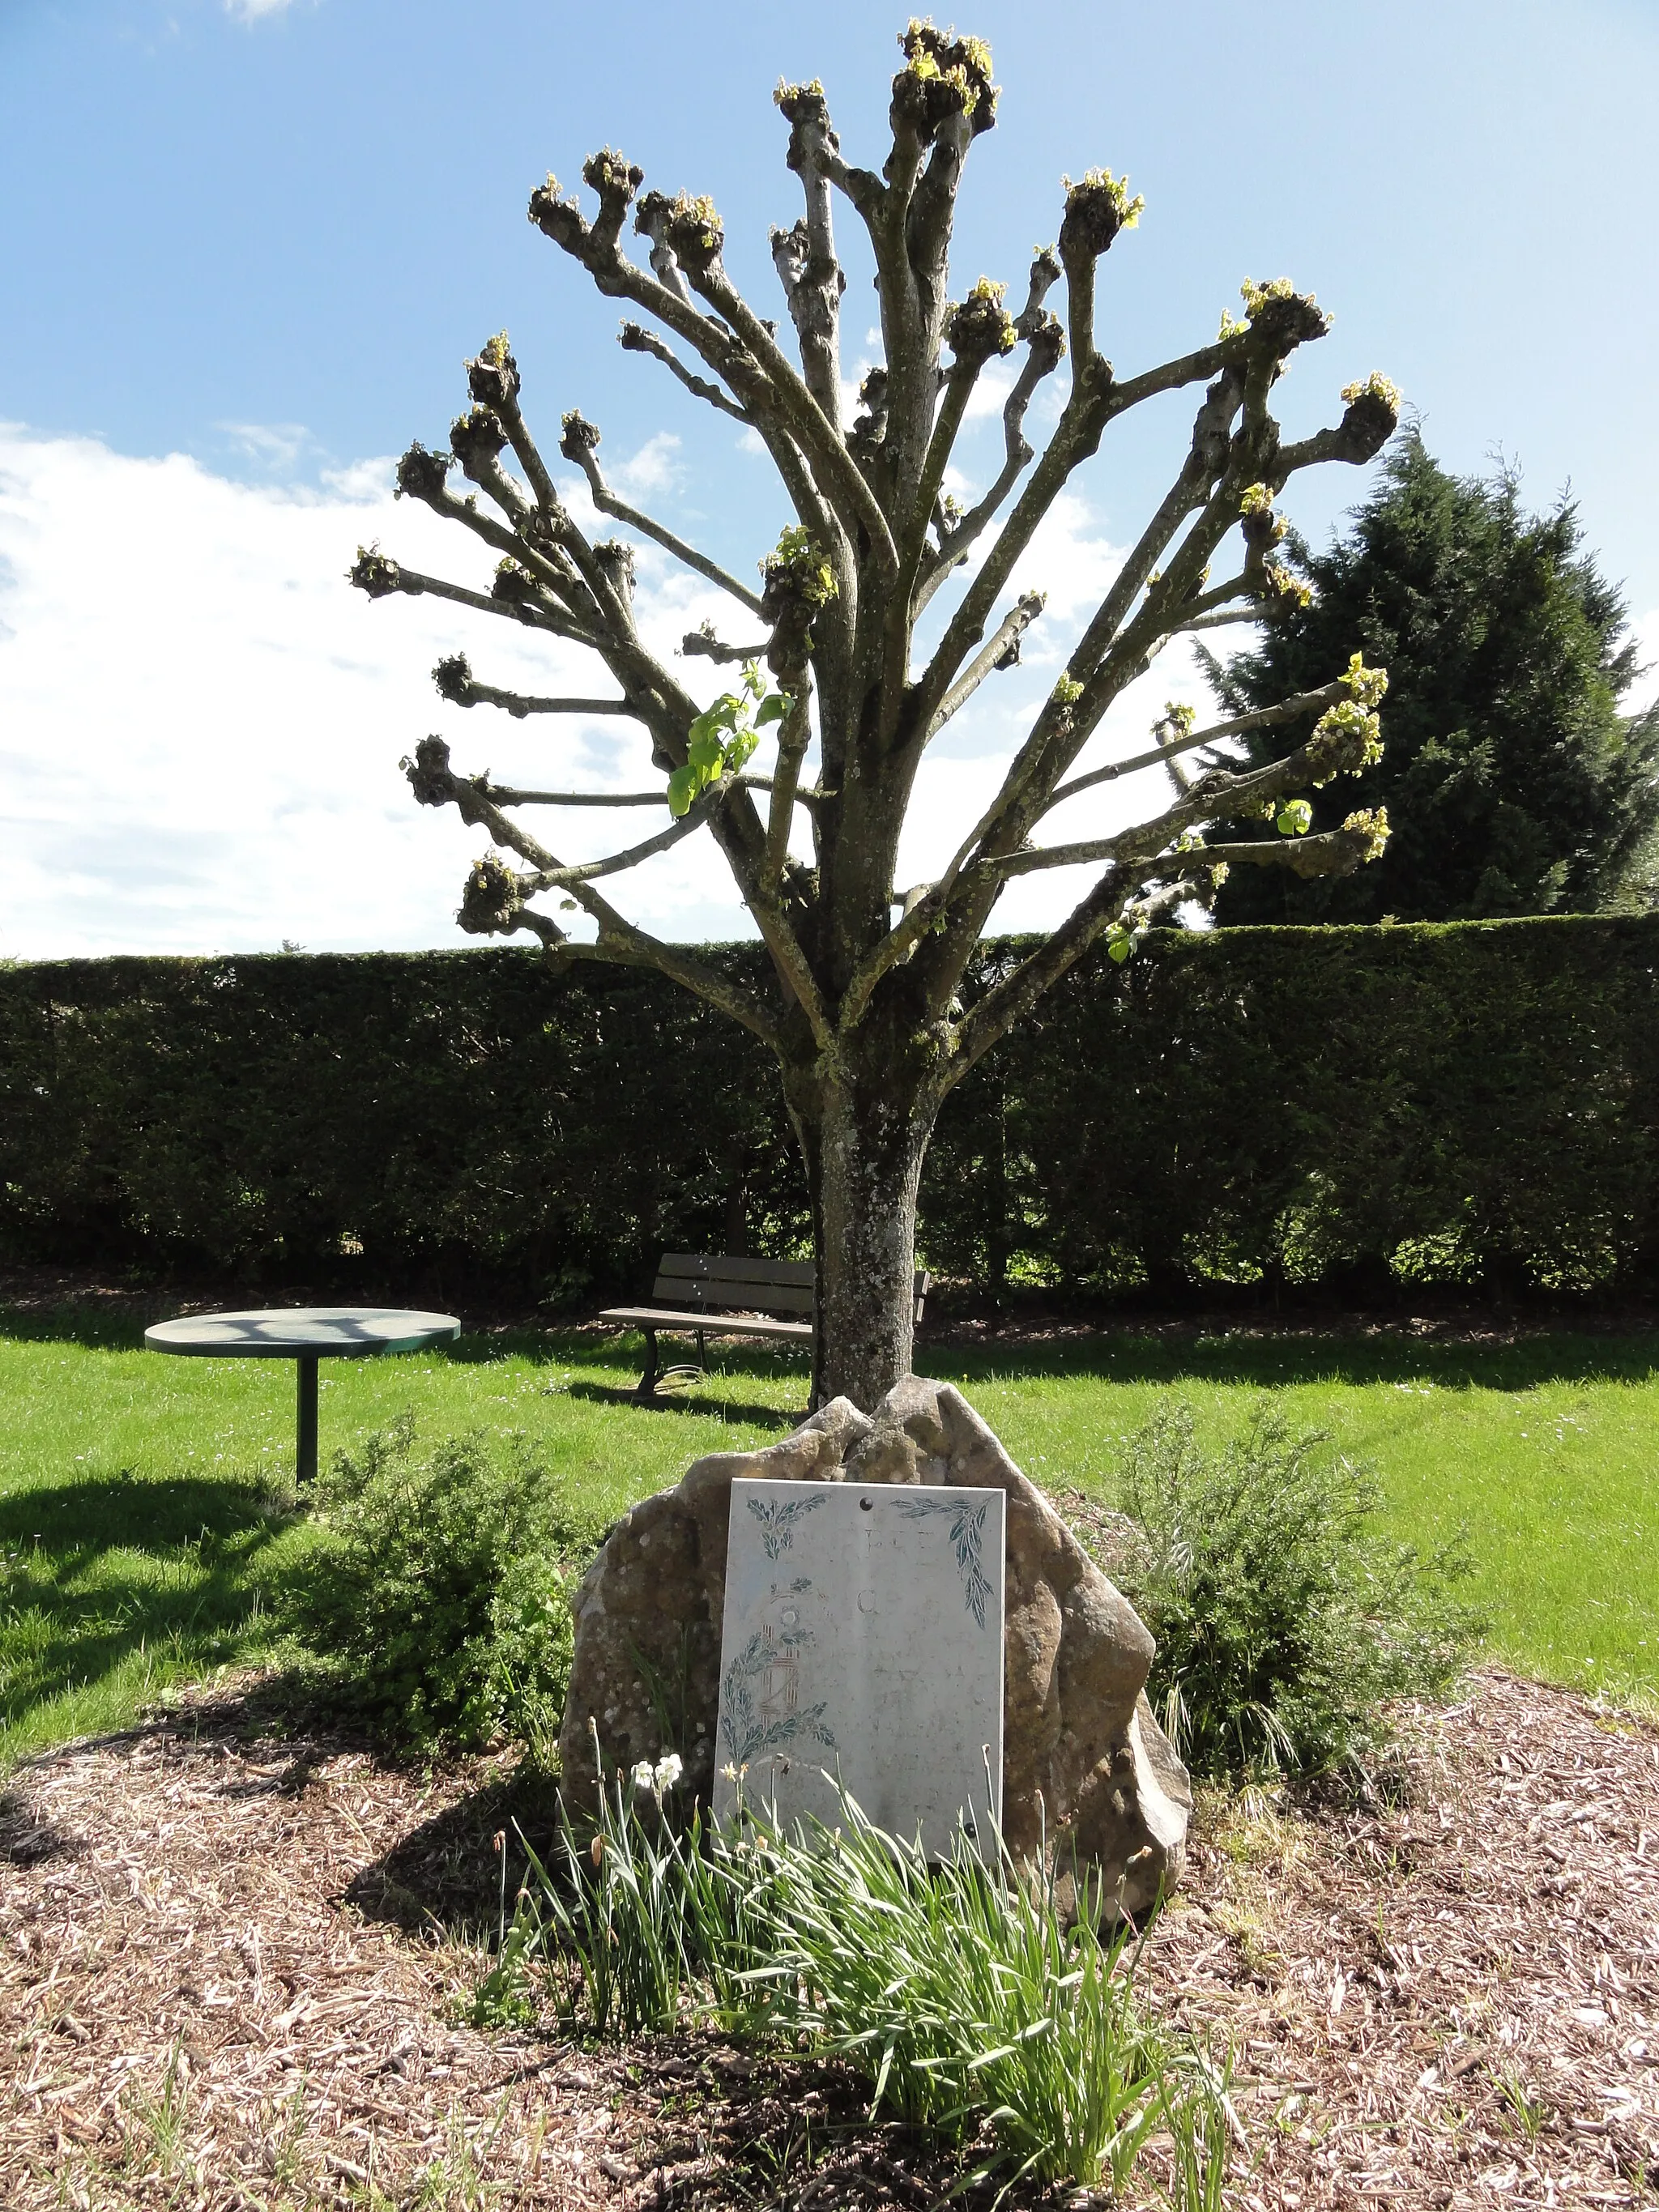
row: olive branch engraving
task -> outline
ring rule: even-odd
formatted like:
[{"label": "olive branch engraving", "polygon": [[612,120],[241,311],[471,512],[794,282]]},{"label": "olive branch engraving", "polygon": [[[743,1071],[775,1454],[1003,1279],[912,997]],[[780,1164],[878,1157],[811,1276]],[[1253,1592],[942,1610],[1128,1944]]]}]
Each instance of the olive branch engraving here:
[{"label": "olive branch engraving", "polygon": [[988,1500],[982,1499],[976,1506],[941,1499],[918,1500],[901,1498],[897,1501],[900,1511],[915,1522],[942,1515],[952,1516],[950,1532],[968,1608],[981,1630],[987,1626],[987,1604],[992,1588],[981,1568],[982,1539]]},{"label": "olive branch engraving", "polygon": [[776,1561],[783,1552],[792,1547],[795,1522],[801,1517],[820,1507],[826,1502],[823,1491],[798,1498],[769,1502],[750,1498],[747,1509],[761,1525],[763,1547],[769,1560]]},{"label": "olive branch engraving", "polygon": [[805,1735],[832,1750],[837,1747],[833,1732],[823,1721],[828,1701],[767,1719],[755,1694],[755,1683],[776,1664],[781,1653],[802,1650],[817,1640],[806,1628],[797,1628],[780,1632],[757,1630],[726,1668],[722,1680],[720,1729],[730,1759],[741,1765]]}]

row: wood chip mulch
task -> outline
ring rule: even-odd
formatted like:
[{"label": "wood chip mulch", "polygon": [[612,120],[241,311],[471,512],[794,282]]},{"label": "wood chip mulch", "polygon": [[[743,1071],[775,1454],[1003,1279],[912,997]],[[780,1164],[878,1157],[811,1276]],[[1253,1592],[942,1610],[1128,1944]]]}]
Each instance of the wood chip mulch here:
[{"label": "wood chip mulch", "polygon": [[[20,1769],[0,1808],[0,2203],[9,2212],[178,2208],[179,2212],[301,2212],[331,2205],[520,2208],[924,2205],[936,2201],[951,2172],[902,2130],[862,2126],[854,2086],[831,2069],[781,2069],[690,2037],[619,2052],[462,2025],[459,2010],[484,1965],[475,1932],[492,1899],[506,1780],[489,1761],[425,1778],[378,1763],[361,1747],[261,1736],[254,1708],[221,1695],[116,1737],[63,1748]],[[1659,2200],[1659,1733],[1553,1690],[1486,1672],[1458,1707],[1411,1721],[1413,1790],[1400,1808],[1291,1810],[1240,1800],[1206,1802],[1187,1886],[1149,1939],[1140,1972],[1148,2006],[1235,2052],[1238,2154],[1229,2201],[1252,2212],[1358,2207],[1637,2206]]]}]

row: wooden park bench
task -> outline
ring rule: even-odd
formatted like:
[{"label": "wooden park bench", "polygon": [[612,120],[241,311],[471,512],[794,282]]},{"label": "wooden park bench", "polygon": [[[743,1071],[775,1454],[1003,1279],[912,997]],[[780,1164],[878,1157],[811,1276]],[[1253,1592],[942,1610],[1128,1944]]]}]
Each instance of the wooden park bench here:
[{"label": "wooden park bench", "polygon": [[[702,1373],[708,1335],[811,1340],[816,1297],[814,1265],[811,1261],[775,1261],[759,1257],[664,1253],[652,1291],[654,1305],[605,1310],[599,1318],[643,1329],[647,1346],[647,1364],[637,1389],[641,1398],[651,1399],[661,1380],[695,1377]],[[693,1335],[696,1340],[698,1365],[661,1369],[659,1359],[658,1333]],[[920,1322],[931,1277],[920,1268],[915,1277],[915,1318]]]}]

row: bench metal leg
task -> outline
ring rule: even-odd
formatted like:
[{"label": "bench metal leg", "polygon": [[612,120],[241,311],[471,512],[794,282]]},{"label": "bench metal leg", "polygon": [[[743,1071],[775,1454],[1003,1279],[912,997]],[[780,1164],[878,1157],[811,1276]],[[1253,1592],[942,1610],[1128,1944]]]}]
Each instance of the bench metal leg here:
[{"label": "bench metal leg", "polygon": [[295,1474],[298,1485],[315,1481],[318,1466],[318,1356],[302,1353],[297,1359],[297,1427]]},{"label": "bench metal leg", "polygon": [[642,1401],[653,1402],[658,1401],[658,1384],[667,1382],[691,1381],[701,1379],[706,1372],[706,1338],[703,1330],[693,1330],[698,1353],[698,1364],[678,1364],[665,1369],[660,1364],[656,1330],[647,1328],[644,1332],[647,1346],[647,1362],[635,1394]]},{"label": "bench metal leg", "polygon": [[657,1337],[655,1330],[647,1329],[644,1332],[647,1348],[647,1364],[637,1389],[637,1395],[643,1400],[654,1396],[656,1384],[660,1372]]}]

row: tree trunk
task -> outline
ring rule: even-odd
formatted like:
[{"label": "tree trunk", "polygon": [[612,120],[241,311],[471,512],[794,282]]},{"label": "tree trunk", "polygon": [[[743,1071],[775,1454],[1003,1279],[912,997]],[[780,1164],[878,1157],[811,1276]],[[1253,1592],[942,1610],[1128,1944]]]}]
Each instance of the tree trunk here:
[{"label": "tree trunk", "polygon": [[911,1370],[915,1323],[915,1215],[920,1171],[938,1109],[933,1097],[896,1086],[890,1070],[867,1083],[835,1080],[786,1068],[785,1091],[806,1164],[818,1274],[811,1402],[815,1408],[842,1395],[866,1412]]}]

